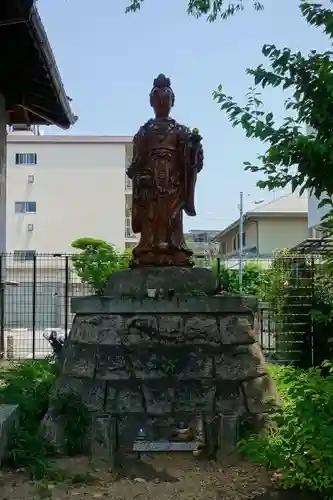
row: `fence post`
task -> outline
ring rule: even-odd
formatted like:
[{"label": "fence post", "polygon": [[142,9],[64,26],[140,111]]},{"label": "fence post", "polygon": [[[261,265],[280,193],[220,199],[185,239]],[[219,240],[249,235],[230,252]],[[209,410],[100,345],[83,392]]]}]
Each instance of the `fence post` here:
[{"label": "fence post", "polygon": [[217,257],[216,262],[217,260],[217,274],[218,286],[218,290],[221,291],[221,261],[220,257]]},{"label": "fence post", "polygon": [[[311,359],[311,366],[315,366],[322,363],[323,360],[320,359],[319,363],[318,363],[317,340],[315,336],[315,332],[313,316],[310,312],[310,316],[309,347]],[[313,256],[311,256],[311,305],[313,310],[316,306],[315,301],[315,264]]]},{"label": "fence post", "polygon": [[12,333],[7,333],[7,347],[6,358],[7,360],[15,358],[14,357],[15,350],[14,341],[14,337]]},{"label": "fence post", "polygon": [[4,358],[5,352],[5,282],[4,278],[3,259],[3,254],[0,254],[0,358]]},{"label": "fence post", "polygon": [[260,340],[260,346],[263,351],[265,350],[264,339],[264,306],[261,302],[259,305],[258,303],[258,320],[259,324]]},{"label": "fence post", "polygon": [[32,341],[32,352],[33,358],[35,361],[36,351],[36,292],[37,270],[37,260],[36,255],[34,255],[33,260],[33,280],[32,301],[32,336],[33,334]]},{"label": "fence post", "polygon": [[65,339],[67,339],[68,333],[68,318],[69,298],[69,257],[67,254],[65,257],[65,281],[64,300],[64,304],[65,308],[64,317]]}]

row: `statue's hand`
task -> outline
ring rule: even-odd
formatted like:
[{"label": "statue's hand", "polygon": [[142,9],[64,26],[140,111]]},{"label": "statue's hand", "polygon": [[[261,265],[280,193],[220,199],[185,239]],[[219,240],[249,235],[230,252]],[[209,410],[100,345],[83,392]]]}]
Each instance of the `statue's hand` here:
[{"label": "statue's hand", "polygon": [[203,167],[203,149],[201,145],[202,144],[198,144],[191,148],[191,164],[192,168],[197,170],[197,173],[201,171]]}]

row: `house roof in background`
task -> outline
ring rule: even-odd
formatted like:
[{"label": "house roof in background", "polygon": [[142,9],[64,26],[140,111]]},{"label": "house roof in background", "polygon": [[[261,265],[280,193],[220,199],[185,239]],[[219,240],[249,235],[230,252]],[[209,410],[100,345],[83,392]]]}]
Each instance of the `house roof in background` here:
[{"label": "house roof in background", "polygon": [[266,203],[261,204],[254,209],[246,213],[249,214],[272,213],[277,213],[281,214],[286,213],[307,213],[308,209],[308,198],[306,194],[299,196],[298,193],[290,193],[279,198]]},{"label": "house roof in background", "polygon": [[[303,217],[307,216],[308,210],[308,198],[306,194],[300,195],[296,192],[294,192],[280,197],[267,203],[264,203],[249,211],[244,214],[244,221],[263,217],[284,217],[296,216]],[[214,239],[216,241],[238,227],[241,220],[237,219],[216,235]]]}]

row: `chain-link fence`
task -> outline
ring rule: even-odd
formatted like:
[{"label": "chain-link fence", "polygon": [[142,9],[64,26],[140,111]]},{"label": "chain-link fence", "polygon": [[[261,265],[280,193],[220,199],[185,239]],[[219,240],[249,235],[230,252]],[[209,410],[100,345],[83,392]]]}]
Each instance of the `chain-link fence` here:
[{"label": "chain-link fence", "polygon": [[333,358],[332,346],[333,330],[333,260],[327,257],[332,254],[333,247],[331,241],[308,239],[295,250],[278,252],[274,257],[244,257],[241,290],[239,282],[239,259],[235,257],[220,261],[220,276],[222,288],[231,293],[241,293],[258,297],[260,305],[259,310],[259,340],[267,360],[282,363],[292,363],[300,367],[319,366],[324,360]]}]

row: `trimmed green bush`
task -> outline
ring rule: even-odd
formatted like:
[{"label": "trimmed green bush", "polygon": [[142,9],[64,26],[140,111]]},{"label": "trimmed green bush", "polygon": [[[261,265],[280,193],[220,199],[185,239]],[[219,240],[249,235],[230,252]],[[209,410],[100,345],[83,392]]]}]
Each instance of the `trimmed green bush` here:
[{"label": "trimmed green bush", "polygon": [[[245,262],[243,272],[243,280],[242,293],[245,295],[252,295],[257,297],[260,299],[265,299],[266,293],[269,284],[268,277],[268,271],[264,269],[258,264],[255,262]],[[227,292],[233,294],[240,294],[239,277],[239,272],[238,268],[231,268],[221,264],[220,277],[222,288]]]},{"label": "trimmed green bush", "polygon": [[249,459],[281,471],[283,484],[286,488],[297,487],[326,494],[328,499],[333,499],[333,372],[329,373],[327,377],[321,377],[319,369],[302,370],[286,366],[273,366],[269,368],[283,400],[283,407],[273,418],[275,424],[265,436],[249,435],[239,443],[240,450],[247,455]]},{"label": "trimmed green bush", "polygon": [[89,237],[84,237],[73,241],[71,246],[75,249],[82,251],[72,257],[73,266],[79,278],[90,286],[97,295],[102,294],[107,279],[113,272],[128,268],[131,260],[131,251],[127,249],[122,253],[116,249],[114,245],[110,244],[105,241]]}]

